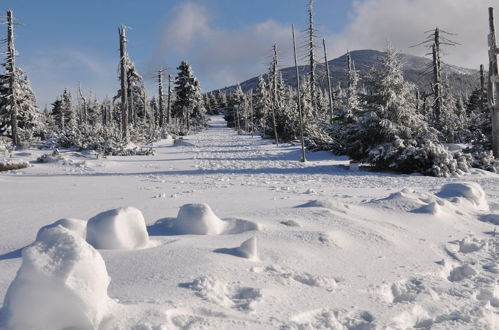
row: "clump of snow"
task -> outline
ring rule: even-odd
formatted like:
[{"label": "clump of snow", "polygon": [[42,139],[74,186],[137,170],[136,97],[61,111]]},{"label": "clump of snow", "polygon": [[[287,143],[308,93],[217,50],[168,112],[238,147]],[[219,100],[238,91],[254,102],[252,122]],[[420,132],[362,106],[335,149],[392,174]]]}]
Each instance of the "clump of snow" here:
[{"label": "clump of snow", "polygon": [[149,238],[144,218],[140,210],[132,207],[114,209],[98,214],[89,220],[87,226],[87,233],[86,240],[97,249],[130,249],[141,248],[147,245]]},{"label": "clump of snow", "polygon": [[243,242],[236,250],[241,257],[256,261],[259,260],[258,254],[257,241],[257,237],[253,237]]},{"label": "clump of snow", "polygon": [[443,212],[442,209],[443,202],[436,200],[438,201],[433,201],[426,205],[424,205],[413,211],[416,213],[430,214],[435,216],[439,215]]},{"label": "clump of snow", "polygon": [[214,252],[228,254],[240,257],[249,259],[253,261],[259,261],[257,243],[256,237],[252,237],[242,243],[239,247],[233,248],[223,248],[214,250]]},{"label": "clump of snow", "polygon": [[107,294],[107,289],[110,281],[104,261],[98,252],[78,235],[60,225],[41,231],[33,244],[23,250],[22,257],[22,264],[14,280],[8,288],[0,318],[1,322],[0,328],[15,329],[58,329],[75,328],[96,329],[105,316],[111,306],[112,301]]},{"label": "clump of snow", "polygon": [[179,211],[176,222],[174,224],[174,230],[179,234],[210,235],[218,235],[223,233],[226,226],[225,222],[216,216],[208,204],[187,204],[182,206]]},{"label": "clump of snow", "polygon": [[444,185],[441,189],[439,193],[435,194],[439,197],[447,199],[454,203],[461,204],[465,206],[470,206],[479,210],[488,211],[489,207],[488,203],[486,199],[486,195],[481,186],[477,183],[471,182],[465,183],[453,183]]},{"label": "clump of snow", "polygon": [[85,240],[86,236],[86,231],[87,221],[77,219],[69,218],[65,218],[56,221],[53,223],[45,226],[40,229],[37,234],[36,239],[38,241],[42,234],[43,236],[43,232],[49,229],[54,227],[61,226],[71,231],[79,237]]},{"label": "clump of snow", "polygon": [[197,278],[192,283],[183,283],[179,286],[195,291],[198,296],[208,301],[224,307],[237,309],[240,310],[252,310],[254,306],[262,297],[261,290],[256,288],[232,286],[225,283],[215,278],[215,277],[203,275]]},{"label": "clump of snow", "polygon": [[467,237],[459,241],[459,252],[464,253],[470,253],[475,252],[483,248],[483,247],[485,243],[481,240],[477,239],[473,237]]},{"label": "clump of snow", "polygon": [[472,277],[477,274],[476,270],[468,264],[466,264],[455,268],[451,271],[449,276],[448,279],[452,282],[461,281],[468,278]]},{"label": "clump of snow", "polygon": [[281,221],[281,225],[282,224],[289,227],[301,227],[301,224],[298,222],[294,220],[284,220],[286,221]]}]

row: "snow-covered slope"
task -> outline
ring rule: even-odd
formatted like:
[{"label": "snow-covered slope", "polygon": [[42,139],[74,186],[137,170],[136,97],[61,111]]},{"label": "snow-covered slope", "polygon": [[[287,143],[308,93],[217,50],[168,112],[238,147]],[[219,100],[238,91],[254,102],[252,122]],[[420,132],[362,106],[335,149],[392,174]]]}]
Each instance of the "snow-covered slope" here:
[{"label": "snow-covered slope", "polygon": [[[46,232],[60,231],[62,235],[52,235],[50,246],[37,242],[28,249],[30,258],[23,262],[20,249],[34,242],[40,228],[59,219],[90,219],[105,211],[134,205],[144,217],[149,237],[148,245],[138,248],[96,250],[101,255],[110,279],[108,295],[114,302],[105,302],[105,309],[91,315],[92,323],[101,320],[100,329],[396,329],[423,328],[450,329],[497,329],[499,322],[499,236],[494,234],[499,216],[499,176],[480,171],[463,177],[449,179],[348,170],[348,160],[325,153],[308,154],[309,163],[299,163],[299,147],[290,145],[276,146],[251,135],[239,135],[225,127],[221,117],[213,117],[211,128],[178,144],[157,143],[155,156],[115,157],[104,159],[62,151],[64,160],[0,174],[0,301],[5,301],[0,318],[4,323],[14,308],[6,294],[20,267],[33,281],[29,283],[30,290],[36,291],[36,274],[53,265],[67,265],[65,269],[79,269],[64,282],[51,281],[48,277],[38,283],[62,283],[64,294],[82,286],[72,284],[100,278],[86,274],[82,258],[66,258],[67,245],[57,240],[66,237],[76,249],[94,257],[94,249],[78,235],[60,226],[50,226]],[[31,160],[40,155],[41,151],[28,150],[13,156]],[[185,235],[174,224],[187,220],[189,225],[181,229],[203,228]],[[19,303],[14,314],[30,316]],[[44,287],[40,287],[36,302],[42,306]],[[107,286],[103,277],[94,286],[102,288]],[[37,267],[32,267],[38,253],[42,258]],[[204,230],[213,222],[216,230]],[[100,291],[101,302],[108,298]],[[57,271],[44,272],[49,277]]]},{"label": "snow-covered slope", "polygon": [[[421,91],[430,89],[432,81],[431,69],[432,67],[432,62],[430,58],[401,53],[399,56],[402,63],[404,78],[418,86]],[[444,76],[449,80],[451,89],[455,95],[468,95],[479,86],[479,74],[478,70],[459,67],[453,65],[443,64]],[[370,71],[373,66],[379,66],[379,58],[386,56],[385,52],[367,49],[351,51],[351,55],[359,74],[362,83]],[[333,85],[335,88],[340,82],[343,87],[346,86],[347,76],[347,57],[346,54],[329,61],[330,72]],[[291,86],[296,86],[296,72],[294,67],[281,68],[285,83]],[[317,72],[318,82],[323,88],[327,88],[327,83],[324,65],[317,65]],[[243,90],[247,91],[258,86],[258,77],[253,77],[240,83]],[[310,71],[309,66],[299,66],[300,75],[306,75]],[[225,89],[233,92],[236,86],[230,86]]]}]

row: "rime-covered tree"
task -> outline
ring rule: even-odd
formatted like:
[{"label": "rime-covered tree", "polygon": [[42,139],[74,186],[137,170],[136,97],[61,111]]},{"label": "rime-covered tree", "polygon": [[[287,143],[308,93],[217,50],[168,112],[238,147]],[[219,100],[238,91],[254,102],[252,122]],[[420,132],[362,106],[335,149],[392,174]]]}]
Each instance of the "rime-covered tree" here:
[{"label": "rime-covered tree", "polygon": [[191,129],[196,130],[203,128],[206,123],[205,109],[204,109],[202,96],[199,83],[193,73],[190,65],[183,60],[177,69],[178,71],[174,87],[176,98],[172,108],[172,117],[178,120],[181,126],[180,129],[184,132]]},{"label": "rime-covered tree", "polygon": [[359,118],[357,123],[351,125],[351,129],[344,143],[348,155],[354,159],[372,164],[376,169],[393,170],[406,173],[419,172],[429,175],[444,176],[460,171],[466,171],[468,164],[465,158],[458,155],[454,156],[442,145],[438,141],[436,131],[427,125],[422,115],[416,111],[416,104],[414,86],[404,81],[400,62],[394,49],[388,46],[386,57],[381,58],[379,68],[373,69],[369,78],[370,92],[365,110],[358,114]]},{"label": "rime-covered tree", "polygon": [[266,123],[272,106],[272,102],[269,94],[269,90],[266,82],[263,76],[260,74],[257,87],[253,94],[254,115],[254,119],[257,130],[259,130],[263,138],[267,132],[268,135],[270,133],[267,129]]},{"label": "rime-covered tree", "polygon": [[35,96],[30,86],[27,76],[21,69],[16,66],[15,60],[17,52],[14,46],[14,16],[12,10],[7,10],[7,41],[6,58],[4,63],[5,73],[0,76],[0,135],[9,135],[12,139],[13,145],[18,146],[24,141],[31,139],[35,132],[35,127],[40,123],[39,119],[40,115],[37,109]]}]

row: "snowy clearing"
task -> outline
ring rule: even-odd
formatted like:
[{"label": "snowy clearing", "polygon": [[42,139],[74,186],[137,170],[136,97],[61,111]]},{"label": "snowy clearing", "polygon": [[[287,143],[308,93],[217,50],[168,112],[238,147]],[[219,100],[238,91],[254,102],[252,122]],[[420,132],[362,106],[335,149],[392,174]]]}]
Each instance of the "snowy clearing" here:
[{"label": "snowy clearing", "polygon": [[[52,322],[53,327],[77,326],[106,329],[396,329],[421,328],[450,329],[497,329],[499,324],[499,237],[496,232],[499,216],[499,175],[477,170],[466,176],[444,179],[440,178],[349,170],[347,159],[321,152],[308,154],[309,163],[299,163],[299,146],[283,145],[278,148],[257,136],[241,135],[226,127],[222,117],[212,117],[211,128],[174,145],[169,140],[155,144],[155,156],[110,157],[106,159],[62,150],[60,160],[46,163],[32,163],[33,167],[0,173],[0,239],[0,296],[4,304],[0,314],[0,325],[8,329],[47,329],[40,322]],[[46,152],[32,149],[14,153],[14,159],[33,161]],[[80,220],[92,219],[85,228]],[[76,307],[80,313],[68,313]],[[143,231],[144,220],[149,234]]]}]

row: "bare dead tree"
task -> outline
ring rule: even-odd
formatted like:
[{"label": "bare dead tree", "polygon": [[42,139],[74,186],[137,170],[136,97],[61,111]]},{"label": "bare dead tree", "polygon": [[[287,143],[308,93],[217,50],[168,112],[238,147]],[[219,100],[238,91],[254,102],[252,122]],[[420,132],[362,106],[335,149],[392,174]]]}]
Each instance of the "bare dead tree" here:
[{"label": "bare dead tree", "polygon": [[304,141],[304,136],[303,117],[301,99],[300,78],[299,73],[297,55],[296,49],[295,30],[294,25],[292,25],[293,51],[294,49],[294,58],[296,74],[297,86],[296,84],[297,92],[299,117],[300,129],[301,152],[300,162],[306,162],[305,150]]},{"label": "bare dead tree", "polygon": [[487,95],[489,108],[492,116],[492,150],[495,158],[499,158],[499,81],[498,58],[499,51],[496,39],[494,15],[494,10],[491,6],[489,9],[489,64],[488,87],[488,91]]},{"label": "bare dead tree", "polygon": [[460,44],[443,36],[445,35],[454,35],[454,34],[444,31],[436,27],[435,30],[425,32],[427,35],[425,41],[410,47],[414,47],[422,45],[426,45],[431,48],[431,53],[426,55],[432,55],[432,63],[433,83],[432,88],[434,96],[433,107],[433,116],[436,128],[441,126],[441,117],[443,106],[443,83],[442,74],[443,70],[442,61],[442,45],[453,46],[459,45]]},{"label": "bare dead tree", "polygon": [[168,77],[168,86],[167,105],[167,114],[166,119],[168,124],[170,123],[171,117],[171,110],[172,92],[172,88],[173,80],[171,74],[169,74]]},{"label": "bare dead tree", "polygon": [[277,97],[277,82],[278,76],[277,78],[278,59],[278,55],[277,46],[278,45],[274,44],[273,49],[274,55],[271,67],[272,79],[272,118],[274,131],[274,135],[276,143],[276,146],[279,146],[279,142],[278,137],[276,121],[276,116],[275,116],[278,104],[276,103],[278,102]]},{"label": "bare dead tree", "polygon": [[308,8],[309,22],[307,31],[308,37],[308,50],[310,70],[309,74],[310,82],[310,90],[311,104],[314,112],[316,109],[316,88],[315,65],[315,37],[313,5],[313,0],[309,0],[308,4]]},{"label": "bare dead tree", "polygon": [[82,106],[80,110],[80,122],[86,124],[87,122],[87,100],[83,94],[82,92],[81,85],[79,82],[78,87],[79,100],[83,101],[82,102]]},{"label": "bare dead tree", "polygon": [[331,125],[333,122],[333,97],[332,90],[330,73],[328,60],[326,44],[325,39],[323,39],[324,56],[325,62],[326,73],[327,81],[328,92],[329,108],[329,121]]},{"label": "bare dead tree", "polygon": [[8,30],[7,37],[7,55],[5,69],[6,67],[6,74],[8,78],[10,97],[11,125],[11,134],[12,142],[14,146],[19,146],[21,143],[18,133],[18,123],[17,121],[18,111],[16,93],[16,83],[17,75],[15,61],[16,52],[14,44],[14,15],[12,10],[7,10],[7,26]]},{"label": "bare dead tree", "polygon": [[128,125],[129,118],[128,117],[128,110],[127,87],[127,60],[126,45],[127,41],[126,36],[126,26],[122,24],[119,29],[120,45],[120,71],[121,93],[121,128],[122,138],[127,142],[129,138]]},{"label": "bare dead tree", "polygon": [[159,116],[160,128],[164,128],[165,118],[165,114],[163,100],[164,102],[163,85],[163,75],[164,69],[161,69],[157,71],[158,91],[158,98]]}]

